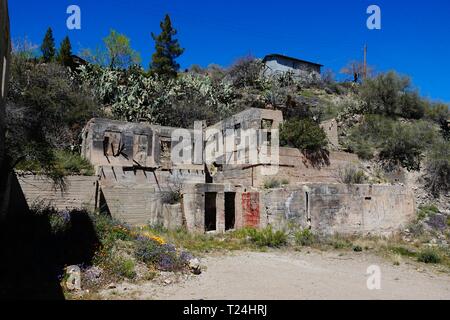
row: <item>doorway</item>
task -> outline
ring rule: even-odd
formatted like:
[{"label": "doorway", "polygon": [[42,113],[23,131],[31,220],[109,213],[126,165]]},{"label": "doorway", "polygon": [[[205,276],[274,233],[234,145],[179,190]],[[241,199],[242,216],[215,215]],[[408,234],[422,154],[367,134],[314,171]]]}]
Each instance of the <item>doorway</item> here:
[{"label": "doorway", "polygon": [[227,192],[226,194],[225,192],[225,231],[235,229],[235,198],[236,194],[231,192]]},{"label": "doorway", "polygon": [[216,217],[217,213],[216,204],[217,193],[205,193],[205,230],[206,232],[211,231],[215,231],[216,229]]}]

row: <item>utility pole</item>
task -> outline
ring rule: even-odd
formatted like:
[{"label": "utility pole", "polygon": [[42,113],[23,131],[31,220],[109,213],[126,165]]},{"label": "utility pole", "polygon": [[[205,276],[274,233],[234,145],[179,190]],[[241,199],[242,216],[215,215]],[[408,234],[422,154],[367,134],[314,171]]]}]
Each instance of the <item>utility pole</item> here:
[{"label": "utility pole", "polygon": [[367,44],[365,44],[364,47],[364,65],[363,69],[364,68],[363,72],[364,76],[364,80],[366,80],[367,76]]}]

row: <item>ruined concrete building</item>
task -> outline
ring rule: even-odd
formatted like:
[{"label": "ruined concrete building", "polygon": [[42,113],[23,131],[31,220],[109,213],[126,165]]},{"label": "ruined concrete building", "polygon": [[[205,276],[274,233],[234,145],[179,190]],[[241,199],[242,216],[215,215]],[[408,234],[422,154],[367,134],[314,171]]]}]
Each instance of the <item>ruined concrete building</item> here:
[{"label": "ruined concrete building", "polygon": [[288,72],[297,77],[302,78],[307,78],[312,76],[320,79],[322,65],[320,64],[291,57],[279,54],[270,54],[263,57],[263,62],[266,66],[265,75],[270,76],[283,74]]},{"label": "ruined concrete building", "polygon": [[[315,166],[297,149],[280,147],[274,144],[271,135],[284,119],[280,111],[261,109],[249,109],[208,127],[204,124],[196,125],[195,130],[184,131],[187,137],[186,152],[193,156],[191,164],[173,160],[174,148],[182,142],[173,138],[177,129],[143,123],[132,123],[101,119],[92,119],[83,130],[82,155],[95,166],[97,177],[68,177],[68,191],[53,202],[58,206],[84,206],[97,209],[132,225],[159,224],[169,228],[185,227],[192,232],[223,232],[248,226],[262,228],[271,225],[275,230],[294,225],[327,234],[337,233],[350,234],[388,234],[405,225],[414,215],[414,196],[407,187],[388,185],[347,185],[339,182],[338,170],[352,164],[359,165],[358,156],[333,150],[329,153],[326,165]],[[330,145],[338,144],[336,123],[332,121],[322,125],[329,136]],[[27,198],[32,199],[34,194],[51,194],[49,189],[37,191],[31,188],[29,183],[21,183]],[[208,157],[209,145],[225,149],[218,156]],[[257,132],[256,138],[240,134],[243,132]],[[275,162],[266,160],[271,153],[277,155]],[[258,156],[255,162],[247,162],[254,152]],[[276,169],[274,176],[270,169]]]}]

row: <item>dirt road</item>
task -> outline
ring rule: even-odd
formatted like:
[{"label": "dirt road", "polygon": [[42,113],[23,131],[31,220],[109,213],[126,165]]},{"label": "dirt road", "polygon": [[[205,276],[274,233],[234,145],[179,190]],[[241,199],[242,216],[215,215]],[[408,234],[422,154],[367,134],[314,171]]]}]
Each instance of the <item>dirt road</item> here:
[{"label": "dirt road", "polygon": [[[166,286],[156,285],[153,281],[138,285],[126,284],[118,286],[114,289],[103,292],[104,296],[110,298],[141,299],[223,299],[230,300],[253,299],[415,299],[450,299],[450,274],[441,273],[419,264],[406,263],[396,266],[380,257],[362,253],[315,252],[281,252],[276,251],[267,253],[241,252],[223,256],[210,256],[201,261],[208,269],[200,275],[177,283],[166,279]],[[379,265],[381,273],[381,290],[371,290],[367,289],[367,268],[372,265]]]}]

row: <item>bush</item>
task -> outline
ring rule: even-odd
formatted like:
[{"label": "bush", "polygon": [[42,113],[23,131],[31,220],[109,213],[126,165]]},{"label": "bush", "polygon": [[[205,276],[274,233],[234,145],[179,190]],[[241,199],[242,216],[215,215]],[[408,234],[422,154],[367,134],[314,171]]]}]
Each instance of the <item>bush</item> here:
[{"label": "bush", "polygon": [[234,87],[238,88],[251,87],[262,89],[266,80],[263,76],[264,64],[263,62],[252,57],[245,57],[238,60],[229,70],[228,75],[230,77]]},{"label": "bush", "polygon": [[424,179],[425,177],[425,185],[428,190],[437,198],[442,192],[447,193],[450,189],[450,141],[440,141],[434,145],[429,153],[426,162]]},{"label": "bush", "polygon": [[164,204],[169,204],[171,205],[180,203],[182,199],[182,193],[179,191],[172,190],[163,194],[162,200]]},{"label": "bush", "polygon": [[40,172],[46,174],[55,179],[60,178],[61,172],[56,166],[57,162],[53,149],[75,149],[79,148],[82,127],[91,118],[100,114],[98,105],[91,95],[86,93],[74,79],[73,75],[68,69],[53,63],[41,64],[34,62],[19,55],[13,55],[11,67],[10,88],[7,99],[6,112],[6,149],[11,160],[10,166],[14,166],[20,161],[33,162]]},{"label": "bush", "polygon": [[429,146],[434,144],[438,136],[435,127],[429,122],[422,120],[404,123],[379,115],[366,115],[360,124],[350,129],[348,137],[345,142],[347,149],[356,153],[362,158],[368,160],[372,159],[378,150],[378,157],[386,169],[391,170],[397,166],[401,166],[411,171],[420,169],[421,167],[424,152]]},{"label": "bush", "polygon": [[395,247],[391,247],[390,250],[391,251],[396,254],[403,256],[410,257],[414,257],[416,256],[416,252],[413,251],[406,247],[400,246],[393,246]]},{"label": "bush", "polygon": [[425,136],[426,132],[419,130],[419,126],[413,126],[411,125],[398,123],[393,128],[392,135],[385,138],[381,145],[381,150],[379,156],[380,160],[384,163],[387,168],[391,169],[400,165],[410,171],[419,171],[421,167],[421,162],[423,158],[423,153],[425,149],[425,145],[427,140]]},{"label": "bush", "polygon": [[140,236],[137,240],[135,252],[136,257],[147,264],[151,264],[155,266],[160,270],[165,271],[178,271],[184,268],[188,260],[188,254],[179,254],[174,246],[170,244],[163,244],[155,240]]},{"label": "bush", "polygon": [[122,257],[115,257],[112,262],[112,271],[116,274],[122,277],[129,279],[133,279],[136,277],[135,266],[135,261]]},{"label": "bush", "polygon": [[263,185],[264,189],[274,189],[279,188],[283,186],[285,186],[289,184],[289,181],[286,179],[279,180],[274,178],[270,178],[270,179],[265,180]]},{"label": "bush", "polygon": [[418,209],[418,216],[419,220],[422,220],[428,217],[435,215],[439,213],[439,209],[434,205],[420,205]]},{"label": "bush", "polygon": [[400,116],[409,119],[420,119],[424,116],[425,110],[425,105],[417,93],[412,88],[410,78],[400,76],[394,72],[389,72],[380,75],[372,79],[365,80],[360,89],[360,95],[366,104],[366,113],[371,114],[377,114],[389,116]]},{"label": "bush", "polygon": [[305,229],[301,231],[297,231],[294,235],[295,239],[295,241],[298,245],[305,246],[309,246],[311,245],[317,240],[315,236],[311,231],[310,229]]},{"label": "bush", "polygon": [[427,249],[423,249],[418,255],[418,261],[421,262],[429,264],[435,264],[440,263],[442,259],[441,258],[439,254],[436,250],[429,248],[425,248]]},{"label": "bush", "polygon": [[242,230],[241,233],[249,237],[252,242],[261,247],[279,247],[283,246],[287,244],[287,235],[283,231],[277,230],[279,231],[274,231],[270,225],[264,229],[259,230],[252,228],[247,228]]},{"label": "bush", "polygon": [[[51,165],[53,169],[53,173],[62,177],[69,175],[77,175],[90,176],[94,175],[94,169],[92,165],[86,159],[82,158],[80,154],[69,151],[63,150],[53,150],[47,161],[47,165]],[[36,173],[46,173],[41,164],[36,159],[30,158],[32,159],[26,158],[18,163],[15,168],[18,170],[26,171]]]},{"label": "bush", "polygon": [[367,182],[367,177],[363,171],[353,166],[348,166],[343,169],[339,169],[339,177],[341,182],[347,184],[363,184]]},{"label": "bush", "polygon": [[280,146],[287,146],[297,148],[302,151],[317,151],[326,149],[328,142],[325,131],[315,122],[309,119],[290,119],[280,126]]}]

